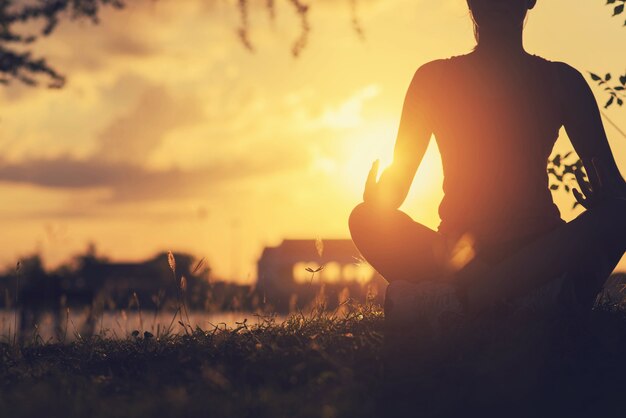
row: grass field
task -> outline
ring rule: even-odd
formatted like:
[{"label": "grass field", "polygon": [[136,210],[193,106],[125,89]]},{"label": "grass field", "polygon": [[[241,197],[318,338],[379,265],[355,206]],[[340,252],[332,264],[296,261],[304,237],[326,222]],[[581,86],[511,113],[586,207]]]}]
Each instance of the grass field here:
[{"label": "grass field", "polygon": [[0,398],[0,416],[57,416],[70,417],[157,416],[267,417],[291,416],[329,417],[344,416],[347,411],[366,413],[372,406],[367,394],[381,377],[380,356],[382,315],[380,309],[371,306],[356,308],[340,319],[327,312],[316,312],[305,315],[293,315],[286,322],[278,323],[268,316],[252,327],[245,322],[232,329],[196,330],[188,335],[173,335],[159,339],[138,335],[125,340],[102,339],[98,337],[82,339],[67,345],[53,344],[37,344],[23,347],[6,344],[0,345],[0,376],[2,387]]},{"label": "grass field", "polygon": [[[381,307],[354,305],[341,315],[319,310],[306,314],[295,314],[283,323],[266,316],[256,324],[240,323],[234,328],[197,329],[191,332],[157,338],[149,334],[135,333],[127,339],[117,340],[98,337],[80,338],[70,344],[32,343],[23,345],[4,343],[0,345],[0,417],[129,417],[380,417],[379,408],[387,402],[394,402],[383,378],[383,317]],[[576,347],[566,351],[557,380],[562,387],[561,400],[572,410],[566,415],[558,413],[549,416],[573,416],[572,411],[580,411],[579,403],[597,413],[582,416],[611,416],[614,406],[612,392],[621,394],[626,374],[624,321],[620,312],[597,312],[595,332],[581,334]],[[516,353],[529,337],[521,332],[514,338],[492,331],[491,352],[480,345],[481,355],[472,357],[471,352],[477,347],[472,336],[448,354],[445,368],[427,367],[403,388],[414,387],[423,397],[412,416],[449,416],[450,401],[462,387],[489,387],[488,372],[463,379],[462,366],[469,361],[499,367],[503,351]],[[498,401],[499,393],[480,389],[488,403]],[[524,403],[539,402],[520,395]],[[546,391],[554,392],[551,383],[546,382]],[[584,386],[572,383],[583,381]],[[594,399],[590,404],[587,395]],[[571,342],[561,341],[564,346]]]}]

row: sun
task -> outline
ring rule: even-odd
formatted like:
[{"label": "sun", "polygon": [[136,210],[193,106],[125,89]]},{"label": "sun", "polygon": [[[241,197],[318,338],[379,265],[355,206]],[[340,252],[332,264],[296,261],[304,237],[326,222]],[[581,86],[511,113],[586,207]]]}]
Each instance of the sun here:
[{"label": "sun", "polygon": [[343,141],[342,159],[339,163],[339,176],[343,186],[349,194],[358,197],[362,195],[366,178],[374,160],[380,160],[381,169],[391,164],[393,157],[393,151],[396,129],[393,123],[389,122],[380,122],[376,124],[371,124],[357,131]]},{"label": "sun", "polygon": [[[369,126],[365,129],[361,130],[345,140],[344,144],[345,148],[344,159],[339,165],[339,175],[348,193],[358,196],[362,195],[366,177],[374,161],[378,159],[380,163],[379,175],[393,160],[393,153],[396,130],[394,123],[380,123],[373,126]],[[441,199],[441,186],[443,178],[440,154],[434,138],[432,138],[419,167],[413,182],[407,203],[417,200],[422,201],[426,200]]]},{"label": "sun", "polygon": [[[363,192],[366,178],[375,160],[380,160],[379,176],[392,162],[394,146],[397,130],[397,121],[382,120],[372,121],[352,131],[342,138],[338,138],[338,144],[333,155],[316,155],[313,166],[314,171],[327,177],[334,187],[338,187],[346,201],[355,204],[362,200]],[[440,154],[433,136],[418,169],[406,200],[401,208],[419,222],[435,230],[440,221],[438,214],[438,207],[443,197],[442,185],[443,181],[443,174]]]}]

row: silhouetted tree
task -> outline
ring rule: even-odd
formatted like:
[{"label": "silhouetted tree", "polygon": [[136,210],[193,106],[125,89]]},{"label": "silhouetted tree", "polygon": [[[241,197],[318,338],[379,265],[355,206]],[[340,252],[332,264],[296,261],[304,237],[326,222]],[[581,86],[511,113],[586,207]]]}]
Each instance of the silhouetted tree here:
[{"label": "silhouetted tree", "polygon": [[[65,81],[65,77],[47,63],[46,59],[34,57],[30,48],[40,36],[48,36],[55,30],[63,16],[67,16],[71,19],[88,19],[95,23],[98,23],[98,14],[101,7],[108,6],[120,9],[124,6],[124,0],[38,0],[34,2],[27,2],[20,0],[0,0],[0,83],[7,84],[14,79],[18,80],[29,85],[35,85],[40,76],[47,78],[49,87],[56,88],[62,87]],[[19,28],[25,24],[40,21],[44,24],[37,33],[21,34]]]},{"label": "silhouetted tree", "polygon": [[[98,23],[100,9],[110,7],[120,10],[129,4],[129,0],[34,0],[28,3],[24,0],[0,0],[0,83],[6,84],[16,79],[29,85],[38,85],[41,78],[46,79],[49,87],[58,89],[64,85],[65,77],[43,58],[33,56],[32,46],[42,36],[50,36],[63,18],[72,20],[83,19]],[[249,50],[254,52],[254,44],[249,34],[250,25],[249,14],[252,7],[260,7],[267,11],[271,19],[276,19],[276,0],[255,1],[247,0],[238,0],[236,4],[240,19],[236,32],[243,46]],[[300,32],[292,45],[292,53],[296,58],[306,46],[310,30],[309,19],[309,4],[302,0],[283,0],[294,12],[300,23]],[[351,24],[360,37],[363,33],[356,17],[356,5],[358,0],[347,0],[352,12]],[[33,22],[42,22],[42,28],[34,33],[22,34],[19,29],[26,24]]]}]

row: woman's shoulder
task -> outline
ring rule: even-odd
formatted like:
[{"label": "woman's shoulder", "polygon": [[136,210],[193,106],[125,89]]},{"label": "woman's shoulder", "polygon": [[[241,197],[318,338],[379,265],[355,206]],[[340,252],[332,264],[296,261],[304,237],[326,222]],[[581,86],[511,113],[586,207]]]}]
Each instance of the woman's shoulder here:
[{"label": "woman's shoulder", "polygon": [[432,76],[440,72],[444,64],[445,59],[435,59],[437,60],[430,61],[419,66],[415,72],[416,76],[425,77]]},{"label": "woman's shoulder", "polygon": [[471,54],[465,54],[463,55],[457,55],[446,58],[436,59],[426,63],[419,67],[419,69],[432,70],[440,69],[457,65],[466,60]]},{"label": "woman's shoulder", "polygon": [[464,61],[467,55],[460,55],[447,58],[437,59],[428,62],[422,65],[416,70],[415,77],[420,80],[426,83],[439,79],[442,75],[458,65],[460,62]]},{"label": "woman's shoulder", "polygon": [[570,64],[560,61],[554,61],[535,55],[531,55],[532,59],[537,63],[541,73],[543,74],[543,78],[554,85],[554,88],[558,89],[557,94],[565,98],[570,97],[578,97],[584,91],[589,90],[589,85],[582,73]]},{"label": "woman's shoulder", "polygon": [[569,108],[583,98],[587,98],[593,100],[593,94],[589,85],[583,74],[570,64],[560,61],[553,61],[541,57],[533,56],[535,59],[539,60],[544,68],[548,70],[546,79],[553,85],[552,90],[559,99],[562,108],[566,113]]},{"label": "woman's shoulder", "polygon": [[562,81],[574,81],[582,79],[584,80],[584,76],[575,68],[569,64],[561,61],[554,61],[535,55],[531,56],[547,68],[551,69]]}]

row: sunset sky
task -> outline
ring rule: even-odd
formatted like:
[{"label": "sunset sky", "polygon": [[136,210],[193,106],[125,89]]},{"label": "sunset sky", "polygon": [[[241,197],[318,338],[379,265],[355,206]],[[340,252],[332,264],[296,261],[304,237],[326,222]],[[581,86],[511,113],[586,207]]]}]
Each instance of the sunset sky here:
[{"label": "sunset sky", "polygon": [[[184,251],[207,259],[217,276],[247,281],[256,278],[255,265],[264,245],[277,245],[284,238],[348,238],[347,219],[350,209],[361,200],[363,181],[374,158],[389,164],[403,98],[415,69],[427,61],[470,52],[474,42],[465,0],[362,0],[358,10],[366,37],[362,42],[351,27],[349,1],[311,1],[311,31],[307,47],[297,60],[291,54],[291,46],[299,34],[298,21],[287,1],[277,1],[277,17],[273,24],[262,7],[250,11],[251,39],[257,51],[249,53],[237,38],[238,16],[234,1],[172,0],[130,0],[126,11],[105,10],[99,24],[64,21],[52,37],[39,43],[36,50],[69,79],[61,91],[14,85],[0,88],[0,230],[0,266],[13,265],[18,258],[38,251],[52,267],[95,242],[100,253],[116,259],[136,260],[163,250]],[[604,1],[541,0],[526,22],[526,50],[555,61],[565,61],[582,71],[623,73],[625,67],[623,19],[613,18]],[[442,196],[440,159],[433,140],[403,208],[416,219],[435,229],[439,223],[437,208]],[[622,173],[626,173],[626,139],[605,122],[610,143]],[[555,193],[563,218],[569,221],[580,212],[571,210],[573,196]],[[605,113],[626,131],[626,107],[613,106]],[[572,149],[563,130],[555,152]],[[604,92],[594,87],[597,99],[604,103]],[[626,270],[625,259],[617,269]]]}]

